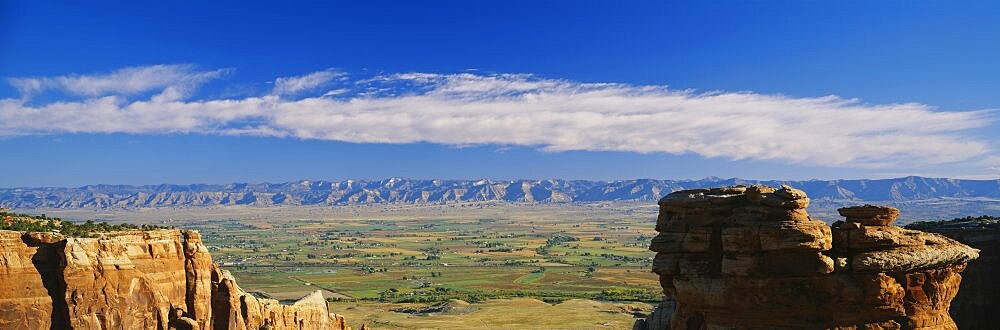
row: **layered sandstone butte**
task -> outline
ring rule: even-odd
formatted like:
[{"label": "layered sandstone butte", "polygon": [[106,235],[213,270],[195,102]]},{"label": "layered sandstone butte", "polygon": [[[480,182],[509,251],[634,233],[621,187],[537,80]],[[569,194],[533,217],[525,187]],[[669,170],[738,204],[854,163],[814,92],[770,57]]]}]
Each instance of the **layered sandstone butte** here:
[{"label": "layered sandstone butte", "polygon": [[55,233],[26,233],[0,230],[0,329],[333,329],[344,330],[348,328],[343,317],[329,312],[326,302],[318,292],[290,305],[284,305],[274,300],[256,298],[239,288],[230,274],[220,269],[212,260],[198,233],[193,231],[169,230],[140,231],[136,230],[102,234],[97,238],[67,238]]},{"label": "layered sandstone butte", "polygon": [[636,327],[686,329],[957,329],[948,312],[949,304],[958,291],[962,272],[968,261],[978,257],[978,251],[946,237],[892,226],[899,210],[869,205],[840,209],[846,219],[831,226],[810,217],[806,211],[809,199],[804,192],[787,186],[777,189],[763,186],[733,187],[677,191],[661,199],[656,229],[659,233],[649,248],[656,252],[653,267],[669,300],[654,317]]}]

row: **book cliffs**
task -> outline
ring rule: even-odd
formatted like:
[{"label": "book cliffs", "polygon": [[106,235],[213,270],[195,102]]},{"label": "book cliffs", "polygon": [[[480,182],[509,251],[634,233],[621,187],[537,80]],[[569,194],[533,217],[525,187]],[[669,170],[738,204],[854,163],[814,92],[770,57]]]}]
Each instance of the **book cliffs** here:
[{"label": "book cliffs", "polygon": [[222,270],[213,261],[199,234],[195,231],[166,229],[144,231],[134,230],[99,234],[98,238],[68,238],[56,233],[28,233],[12,231],[0,231],[0,298],[0,329],[303,329],[348,330],[344,318],[329,311],[326,302],[318,291],[291,305],[284,305],[275,300],[257,298],[242,290],[228,272]]},{"label": "book cliffs", "polygon": [[961,274],[968,262],[977,258],[979,251],[944,236],[896,227],[893,222],[900,212],[893,208],[867,205],[839,209],[846,219],[830,225],[812,218],[805,210],[811,200],[804,192],[787,186],[777,189],[764,186],[738,186],[732,187],[687,190],[671,193],[659,201],[660,211],[656,225],[657,235],[649,248],[656,253],[653,265],[667,298],[649,319],[638,321],[634,329],[958,329],[949,312],[949,305],[960,289]]},{"label": "book cliffs", "polygon": [[673,191],[706,187],[759,184],[773,186],[784,184],[799,187],[816,199],[835,201],[882,201],[901,202],[944,198],[1000,201],[1000,180],[967,180],[913,177],[895,179],[863,180],[767,181],[711,178],[700,180],[660,180],[646,179],[611,181],[565,180],[420,180],[396,178],[382,180],[300,181],[278,183],[210,185],[206,184],[180,185],[93,185],[74,188],[0,188],[0,207],[27,209],[34,208],[124,208],[236,205],[262,206],[283,205],[349,205],[391,203],[414,204],[440,204],[466,202],[559,203],[568,202],[639,201],[654,201]]}]

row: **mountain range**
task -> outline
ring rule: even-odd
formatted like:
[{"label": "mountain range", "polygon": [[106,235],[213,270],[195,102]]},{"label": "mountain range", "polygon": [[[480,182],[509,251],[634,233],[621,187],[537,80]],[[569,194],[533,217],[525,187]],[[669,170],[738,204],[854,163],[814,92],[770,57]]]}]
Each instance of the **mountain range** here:
[{"label": "mountain range", "polygon": [[1000,180],[969,180],[910,176],[905,178],[789,181],[709,178],[698,180],[670,180],[642,179],[611,181],[573,180],[427,180],[405,179],[321,181],[304,180],[281,183],[251,183],[171,185],[90,185],[72,188],[45,187],[35,188],[0,188],[0,206],[10,208],[124,208],[241,205],[263,206],[280,205],[346,205],[392,203],[421,204],[441,204],[457,202],[486,202],[551,203],[618,201],[653,201],[672,191],[717,186],[762,184],[772,186],[786,184],[806,191],[814,201],[876,202],[901,202],[940,199],[1000,200]]}]

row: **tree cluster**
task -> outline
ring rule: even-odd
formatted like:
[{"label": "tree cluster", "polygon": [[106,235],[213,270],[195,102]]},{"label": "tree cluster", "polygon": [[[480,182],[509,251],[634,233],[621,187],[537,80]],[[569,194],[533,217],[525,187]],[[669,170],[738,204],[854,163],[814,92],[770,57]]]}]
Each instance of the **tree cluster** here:
[{"label": "tree cluster", "polygon": [[93,220],[88,220],[82,223],[76,223],[63,220],[59,218],[47,217],[43,214],[41,215],[17,214],[9,212],[0,212],[0,230],[7,230],[29,232],[55,232],[70,237],[94,237],[98,233],[102,233],[129,230],[143,230],[166,229],[170,227],[151,225],[137,225],[125,223],[119,224],[110,224],[106,222],[96,222]]}]

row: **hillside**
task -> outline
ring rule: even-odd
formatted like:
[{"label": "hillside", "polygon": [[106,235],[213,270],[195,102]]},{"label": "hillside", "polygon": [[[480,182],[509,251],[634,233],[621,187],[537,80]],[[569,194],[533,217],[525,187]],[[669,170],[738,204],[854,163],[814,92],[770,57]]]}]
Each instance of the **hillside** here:
[{"label": "hillside", "polygon": [[785,184],[805,190],[816,201],[830,201],[859,202],[863,201],[904,202],[939,199],[957,199],[981,201],[1000,201],[1000,180],[970,180],[916,177],[891,179],[778,181],[708,178],[700,180],[665,180],[643,179],[616,181],[557,180],[419,180],[395,178],[380,180],[309,181],[305,180],[281,183],[238,183],[222,185],[199,184],[185,185],[91,185],[74,188],[0,188],[0,207],[17,208],[110,208],[240,205],[264,206],[279,205],[350,205],[383,203],[438,204],[454,202],[488,202],[493,201],[539,203],[621,201],[654,201],[671,191],[718,186],[761,184],[771,186]]}]

